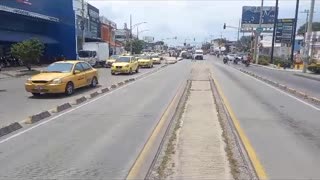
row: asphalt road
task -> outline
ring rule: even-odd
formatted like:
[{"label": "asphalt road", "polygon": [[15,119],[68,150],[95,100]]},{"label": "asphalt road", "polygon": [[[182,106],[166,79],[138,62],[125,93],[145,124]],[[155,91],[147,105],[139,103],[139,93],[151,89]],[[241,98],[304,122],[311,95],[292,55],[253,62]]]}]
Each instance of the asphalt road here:
[{"label": "asphalt road", "polygon": [[190,72],[192,63],[189,61],[182,61],[176,64],[171,65],[161,70],[135,82],[99,97],[91,102],[69,112],[64,114],[55,116],[45,121],[42,121],[43,124],[34,128],[20,130],[11,135],[0,138],[0,163],[0,179],[30,179],[34,178],[43,179],[72,179],[121,179],[125,178],[128,172],[168,104],[175,94],[182,82],[187,79]]},{"label": "asphalt road", "polygon": [[[77,98],[86,95],[90,94],[92,92],[97,91],[97,88],[84,88],[77,90],[72,96],[68,97],[64,95],[47,95],[40,97],[33,97],[32,94],[25,91],[24,86],[25,81],[30,77],[25,77],[18,78],[10,78],[0,79],[0,126],[7,125],[14,122],[18,122],[25,119],[29,116],[40,112],[44,110],[48,110],[67,102],[71,102]],[[145,69],[141,68],[139,73],[132,75],[120,75],[112,76],[110,70],[106,68],[99,68],[99,82],[100,86],[109,86],[115,83],[123,81],[132,77],[135,77],[152,70],[147,68]],[[162,65],[155,65],[154,68],[158,68]]]},{"label": "asphalt road", "polygon": [[[320,109],[316,107],[308,105],[292,97],[249,76],[244,74],[228,65],[223,64],[220,60],[212,56],[208,60],[212,62],[215,78],[219,83],[235,114],[241,126],[256,152],[267,174],[270,179],[320,179],[320,123],[319,119],[320,115]],[[272,71],[275,75],[282,77],[279,73]],[[257,69],[251,66],[247,69]],[[311,81],[316,84],[316,81]]]},{"label": "asphalt road", "polygon": [[253,65],[248,68],[247,68],[242,65],[236,65],[230,64],[233,66],[239,68],[245,68],[245,69],[254,73],[260,75],[269,79],[280,83],[283,84],[312,96],[320,99],[320,82],[302,77],[294,75],[298,73],[296,72],[282,71],[274,70],[256,66],[253,66]]}]

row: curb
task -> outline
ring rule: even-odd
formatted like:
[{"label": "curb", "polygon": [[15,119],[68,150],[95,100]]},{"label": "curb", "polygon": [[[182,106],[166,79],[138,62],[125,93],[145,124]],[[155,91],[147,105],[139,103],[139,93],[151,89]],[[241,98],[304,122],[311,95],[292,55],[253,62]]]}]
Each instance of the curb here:
[{"label": "curb", "polygon": [[75,100],[76,101],[70,104],[74,105],[77,105],[82,103],[88,99],[84,96],[82,96],[82,97]]},{"label": "curb", "polygon": [[21,123],[16,122],[14,123],[13,123],[7,126],[0,128],[0,137],[4,136],[8,134],[21,128],[23,127],[19,124]]},{"label": "curb", "polygon": [[110,88],[113,89],[117,88],[117,86],[118,85],[114,84],[113,85],[112,84]]},{"label": "curb", "polygon": [[315,104],[318,105],[320,104],[320,99],[319,99],[315,97],[310,96],[307,94],[303,92],[301,92],[293,88],[287,87],[287,86],[271,80],[257,75],[251,72],[245,71],[247,70],[239,69],[240,71],[258,79],[259,79],[267,83],[285,91],[296,96],[303,98],[310,101]]},{"label": "curb", "polygon": [[27,124],[32,124],[37,122],[41,120],[51,116],[50,112],[48,111],[44,111],[42,112],[41,112],[37,114],[30,116],[29,117],[24,123]]},{"label": "curb", "polygon": [[52,109],[54,110],[50,112],[54,113],[57,113],[63,111],[72,107],[70,103],[65,103],[63,104],[58,106],[54,109]]},{"label": "curb", "polygon": [[109,88],[103,88],[102,90],[101,88],[101,93],[105,93],[110,91]]},{"label": "curb", "polygon": [[121,86],[124,85],[124,82],[120,82],[117,84],[119,88]]},{"label": "curb", "polygon": [[[300,77],[312,80],[319,81],[320,81],[320,78],[310,77],[305,75],[294,73],[294,75]],[[320,77],[320,76],[319,75],[319,77]]]},{"label": "curb", "polygon": [[90,94],[90,98],[93,98],[99,95],[99,94],[96,90],[96,92]]}]

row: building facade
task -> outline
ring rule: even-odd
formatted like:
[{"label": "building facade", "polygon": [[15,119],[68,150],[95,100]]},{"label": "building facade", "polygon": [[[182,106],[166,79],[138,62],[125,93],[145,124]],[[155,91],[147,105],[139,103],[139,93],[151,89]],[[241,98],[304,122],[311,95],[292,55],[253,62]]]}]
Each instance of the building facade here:
[{"label": "building facade", "polygon": [[10,54],[10,48],[12,44],[28,39],[35,38],[39,40],[45,44],[45,51],[43,57],[39,60],[42,62],[51,62],[55,60],[55,58],[62,56],[69,59],[76,59],[75,17],[72,0],[0,0],[0,55],[4,56]]},{"label": "building facade", "polygon": [[117,28],[117,27],[116,23],[102,16],[100,17],[101,31],[101,39],[109,44],[109,51],[110,55],[112,55],[116,53],[116,46],[117,46],[115,38],[115,32]]},{"label": "building facade", "polygon": [[85,42],[97,42],[101,41],[101,33],[100,24],[99,9],[86,2],[85,0],[73,0],[73,8],[75,12],[76,16],[75,25],[76,29],[77,49],[78,50],[82,49],[82,36],[84,36],[85,40]]}]

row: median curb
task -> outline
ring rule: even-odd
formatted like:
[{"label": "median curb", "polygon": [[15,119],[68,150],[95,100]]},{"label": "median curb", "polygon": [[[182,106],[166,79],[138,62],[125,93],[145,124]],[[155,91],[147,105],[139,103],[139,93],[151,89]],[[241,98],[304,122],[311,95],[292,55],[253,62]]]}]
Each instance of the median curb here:
[{"label": "median curb", "polygon": [[72,107],[70,103],[65,103],[61,105],[58,105],[55,109],[54,107],[53,111],[50,112],[55,113],[57,113],[63,111]]},{"label": "median curb", "polygon": [[90,94],[90,98],[93,98],[98,96],[99,94],[97,91],[95,92]]},{"label": "median curb", "polygon": [[80,97],[82,98],[78,98],[72,103],[70,104],[74,105],[77,105],[82,103],[86,101],[88,99],[84,96]]},{"label": "median curb", "polygon": [[110,91],[110,89],[108,87],[106,88],[101,89],[101,93],[105,93]]},{"label": "median curb", "polygon": [[110,88],[113,89],[117,88],[117,86],[118,85],[114,84],[113,85],[112,84]]},{"label": "median curb", "polygon": [[22,128],[21,124],[17,122],[11,124],[7,126],[5,126],[0,128],[0,137],[4,136],[10,133]]},{"label": "median curb", "polygon": [[120,86],[124,85],[124,82],[120,82],[117,84],[120,88]]},{"label": "median curb", "polygon": [[301,92],[293,88],[287,87],[287,86],[271,80],[261,76],[255,74],[249,71],[244,70],[242,69],[238,69],[242,72],[256,78],[261,80],[273,86],[283,90],[291,94],[304,99],[308,100],[313,103],[317,105],[320,105],[320,99],[311,96],[303,92]]},{"label": "median curb", "polygon": [[30,116],[29,117],[24,123],[27,124],[32,124],[37,122],[41,120],[51,116],[51,113],[48,111],[44,111],[42,112],[41,112],[37,114]]}]

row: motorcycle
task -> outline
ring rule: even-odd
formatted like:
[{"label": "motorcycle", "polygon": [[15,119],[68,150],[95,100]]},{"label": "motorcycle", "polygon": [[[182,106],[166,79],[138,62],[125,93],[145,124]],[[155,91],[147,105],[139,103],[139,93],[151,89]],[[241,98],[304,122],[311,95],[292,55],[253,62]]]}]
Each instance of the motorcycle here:
[{"label": "motorcycle", "polygon": [[224,64],[228,64],[228,59],[226,58],[223,59]]},{"label": "motorcycle", "polygon": [[248,61],[245,61],[245,65],[247,68],[250,64],[250,61],[246,60]]},{"label": "motorcycle", "polygon": [[237,58],[233,60],[233,62],[234,64],[238,64],[238,59]]}]

